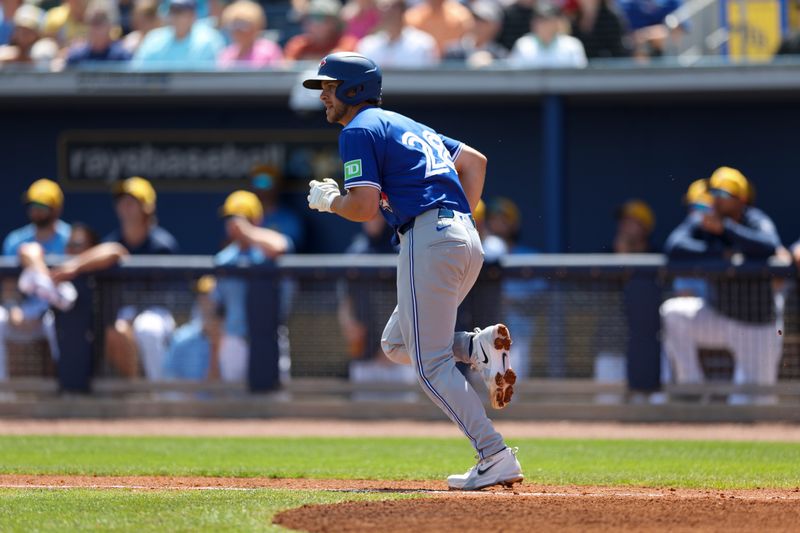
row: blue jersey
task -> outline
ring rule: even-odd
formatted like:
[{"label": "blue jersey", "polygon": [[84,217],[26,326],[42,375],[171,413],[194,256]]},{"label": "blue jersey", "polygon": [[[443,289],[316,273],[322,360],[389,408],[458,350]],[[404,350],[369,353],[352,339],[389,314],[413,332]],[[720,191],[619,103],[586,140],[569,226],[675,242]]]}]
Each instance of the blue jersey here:
[{"label": "blue jersey", "polygon": [[[36,229],[35,225],[31,223],[9,233],[3,243],[2,255],[7,256],[13,256],[17,254],[20,246],[25,243],[36,242]],[[45,254],[52,254],[61,255],[65,254],[66,246],[71,234],[71,226],[62,220],[57,220],[55,226],[55,232],[51,238],[46,241],[38,242],[44,250]]]},{"label": "blue jersey", "polygon": [[470,213],[470,208],[456,171],[454,163],[463,146],[460,142],[438,134],[432,129],[402,115],[375,107],[365,107],[342,130],[339,140],[340,155],[344,163],[345,189],[364,186],[376,188],[381,192],[380,207],[383,215],[391,226],[396,228],[428,210],[435,208],[447,208],[464,213]]}]

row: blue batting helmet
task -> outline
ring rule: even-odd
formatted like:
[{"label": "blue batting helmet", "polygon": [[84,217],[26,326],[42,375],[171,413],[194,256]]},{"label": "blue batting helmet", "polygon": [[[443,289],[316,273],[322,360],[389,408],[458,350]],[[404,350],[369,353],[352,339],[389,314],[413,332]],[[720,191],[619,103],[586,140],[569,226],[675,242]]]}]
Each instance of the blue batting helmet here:
[{"label": "blue batting helmet", "polygon": [[[346,104],[355,105],[364,101],[373,99],[380,102],[382,89],[382,72],[376,63],[360,54],[347,52],[338,52],[327,55],[320,63],[317,76],[304,80],[303,87],[310,89],[322,90],[322,81],[342,81],[335,93],[337,98]],[[352,96],[346,96],[353,88],[356,93]]]}]

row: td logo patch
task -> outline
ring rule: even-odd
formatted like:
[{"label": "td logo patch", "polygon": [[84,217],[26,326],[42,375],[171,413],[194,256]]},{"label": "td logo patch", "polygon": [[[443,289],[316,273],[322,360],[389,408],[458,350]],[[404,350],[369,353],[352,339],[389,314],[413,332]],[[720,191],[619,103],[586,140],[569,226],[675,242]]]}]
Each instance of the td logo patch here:
[{"label": "td logo patch", "polygon": [[344,176],[346,181],[356,178],[362,177],[362,164],[361,159],[358,159],[349,161],[344,164]]}]

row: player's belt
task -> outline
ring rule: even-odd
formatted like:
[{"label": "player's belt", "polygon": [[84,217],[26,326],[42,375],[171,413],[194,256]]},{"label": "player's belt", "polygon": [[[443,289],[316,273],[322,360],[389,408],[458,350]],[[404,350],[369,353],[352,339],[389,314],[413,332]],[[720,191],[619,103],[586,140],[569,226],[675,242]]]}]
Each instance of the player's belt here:
[{"label": "player's belt", "polygon": [[[445,208],[438,208],[438,219],[453,219],[456,217],[456,213],[454,210]],[[409,230],[414,227],[415,218],[412,219],[398,227],[397,232],[401,235],[405,234]],[[470,213],[468,216],[474,227],[476,226],[475,220]]]}]

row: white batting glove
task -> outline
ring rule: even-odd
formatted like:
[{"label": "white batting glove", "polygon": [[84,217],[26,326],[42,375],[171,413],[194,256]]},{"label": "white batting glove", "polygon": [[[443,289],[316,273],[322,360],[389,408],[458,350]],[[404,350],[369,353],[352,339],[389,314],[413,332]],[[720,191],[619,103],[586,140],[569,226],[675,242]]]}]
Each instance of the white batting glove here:
[{"label": "white batting glove", "polygon": [[341,195],[338,184],[332,179],[327,178],[322,181],[313,180],[309,182],[310,191],[307,197],[309,208],[323,212],[332,212],[331,206],[335,198]]}]

